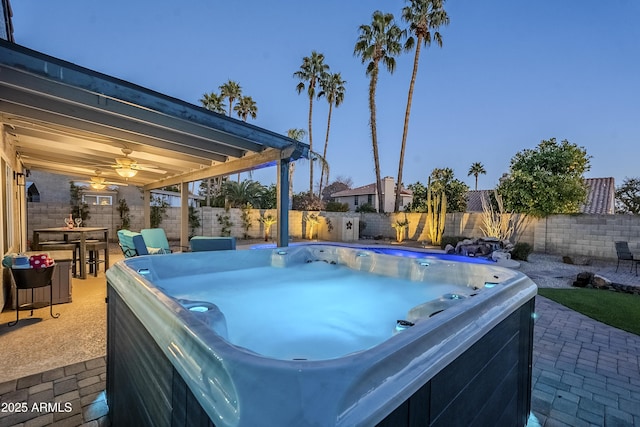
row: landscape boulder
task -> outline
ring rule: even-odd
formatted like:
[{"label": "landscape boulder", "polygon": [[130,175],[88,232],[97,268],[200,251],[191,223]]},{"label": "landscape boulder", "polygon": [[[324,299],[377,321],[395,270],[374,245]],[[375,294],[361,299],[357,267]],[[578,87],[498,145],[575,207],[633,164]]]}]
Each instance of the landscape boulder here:
[{"label": "landscape boulder", "polygon": [[563,256],[562,259],[563,263],[567,264],[576,265],[591,265],[591,261],[590,259],[586,257],[574,256],[575,257],[567,256]]},{"label": "landscape boulder", "polygon": [[593,278],[594,274],[590,272],[580,272],[582,273],[578,273],[576,280],[573,282],[572,286],[577,287],[584,288],[590,285]]},{"label": "landscape boulder", "polygon": [[600,289],[610,289],[611,285],[612,285],[612,281],[608,279],[603,276],[597,274],[595,275],[594,275],[591,281],[593,288]]}]

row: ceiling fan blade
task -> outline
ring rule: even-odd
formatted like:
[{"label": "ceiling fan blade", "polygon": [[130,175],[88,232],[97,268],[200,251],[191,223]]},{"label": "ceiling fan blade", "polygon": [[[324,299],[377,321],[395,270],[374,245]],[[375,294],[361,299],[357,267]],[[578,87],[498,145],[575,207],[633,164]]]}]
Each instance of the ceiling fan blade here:
[{"label": "ceiling fan blade", "polygon": [[92,181],[82,180],[78,180],[73,182],[81,183],[85,183],[89,185],[89,186],[94,185],[115,186],[128,186],[129,184],[121,182],[115,182],[107,181],[100,183]]},{"label": "ceiling fan blade", "polygon": [[133,169],[150,172],[152,173],[165,174],[168,172],[159,168],[155,166],[141,165],[136,165],[131,167]]}]

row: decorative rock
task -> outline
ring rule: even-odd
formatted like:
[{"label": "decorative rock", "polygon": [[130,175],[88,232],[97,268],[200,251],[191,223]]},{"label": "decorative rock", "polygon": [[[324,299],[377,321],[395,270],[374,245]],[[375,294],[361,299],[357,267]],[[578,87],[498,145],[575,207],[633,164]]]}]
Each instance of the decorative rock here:
[{"label": "decorative rock", "polygon": [[509,252],[505,252],[495,251],[491,254],[491,257],[493,261],[497,261],[501,259],[511,259],[511,255]]},{"label": "decorative rock", "polygon": [[609,289],[612,283],[612,281],[600,275],[597,274],[592,277],[591,284],[592,284],[594,288],[601,289]]},{"label": "decorative rock", "polygon": [[453,254],[455,253],[455,249],[451,244],[447,244],[444,249],[445,253],[448,254]]},{"label": "decorative rock", "polygon": [[589,258],[583,257],[577,257],[563,256],[562,259],[563,263],[567,264],[578,265],[591,265],[591,261]]},{"label": "decorative rock", "polygon": [[576,281],[574,281],[572,285],[575,287],[579,287],[583,288],[588,286],[591,282],[593,278],[593,273],[589,272],[580,272],[582,273],[578,273]]}]

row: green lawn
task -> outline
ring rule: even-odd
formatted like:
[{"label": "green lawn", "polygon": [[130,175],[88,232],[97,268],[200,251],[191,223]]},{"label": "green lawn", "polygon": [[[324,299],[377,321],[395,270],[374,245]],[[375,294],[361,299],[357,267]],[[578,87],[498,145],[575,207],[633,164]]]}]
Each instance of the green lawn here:
[{"label": "green lawn", "polygon": [[543,296],[594,319],[609,325],[635,334],[640,336],[640,296],[604,290],[590,289],[569,289],[539,288],[538,293]]}]

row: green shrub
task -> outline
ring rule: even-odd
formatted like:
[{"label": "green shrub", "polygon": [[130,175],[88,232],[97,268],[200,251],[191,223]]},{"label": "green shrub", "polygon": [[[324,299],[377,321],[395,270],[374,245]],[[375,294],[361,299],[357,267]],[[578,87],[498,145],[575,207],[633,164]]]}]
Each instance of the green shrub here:
[{"label": "green shrub", "polygon": [[441,249],[443,249],[449,244],[455,248],[458,242],[459,242],[468,238],[467,237],[461,236],[442,236],[441,243]]},{"label": "green shrub", "polygon": [[345,212],[349,211],[349,207],[348,203],[343,203],[332,201],[331,202],[327,202],[325,206],[325,211],[330,212]]},{"label": "green shrub", "polygon": [[376,210],[372,205],[367,203],[359,206],[355,209],[355,212],[362,213],[374,213],[377,211]]},{"label": "green shrub", "polygon": [[514,248],[511,252],[512,259],[518,260],[527,261],[529,254],[533,251],[533,247],[529,244],[525,242],[521,242],[516,244]]}]

